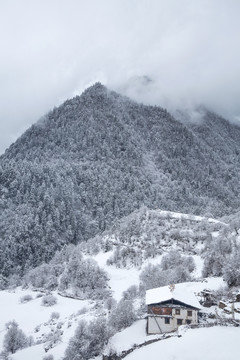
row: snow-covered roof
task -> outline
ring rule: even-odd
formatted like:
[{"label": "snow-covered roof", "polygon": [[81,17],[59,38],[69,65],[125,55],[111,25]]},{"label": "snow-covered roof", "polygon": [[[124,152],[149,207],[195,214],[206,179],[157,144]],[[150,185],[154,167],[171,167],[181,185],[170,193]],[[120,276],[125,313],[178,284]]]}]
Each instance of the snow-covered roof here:
[{"label": "snow-covered roof", "polygon": [[177,300],[186,304],[197,308],[201,308],[201,306],[198,301],[191,288],[191,283],[182,283],[180,284],[176,284],[174,288],[175,289],[171,291],[170,286],[166,286],[148,290],[146,292],[146,303],[147,305],[151,304],[155,304],[161,302],[173,299]]}]

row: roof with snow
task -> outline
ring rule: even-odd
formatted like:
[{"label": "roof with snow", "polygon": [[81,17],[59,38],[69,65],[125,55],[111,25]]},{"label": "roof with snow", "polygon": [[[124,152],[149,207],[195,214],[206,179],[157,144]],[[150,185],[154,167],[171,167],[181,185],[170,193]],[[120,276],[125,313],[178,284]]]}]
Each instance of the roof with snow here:
[{"label": "roof with snow", "polygon": [[192,290],[191,289],[191,283],[180,283],[182,284],[177,284],[175,285],[173,290],[171,290],[171,286],[166,286],[148,290],[146,292],[146,303],[147,305],[151,304],[155,304],[173,299],[199,309],[201,308],[201,306]]}]

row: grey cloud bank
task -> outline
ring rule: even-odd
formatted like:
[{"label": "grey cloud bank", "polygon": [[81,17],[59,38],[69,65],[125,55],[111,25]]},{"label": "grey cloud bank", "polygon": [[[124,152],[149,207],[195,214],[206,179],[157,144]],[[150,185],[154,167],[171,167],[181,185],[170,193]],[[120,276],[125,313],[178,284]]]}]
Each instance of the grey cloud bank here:
[{"label": "grey cloud bank", "polygon": [[[0,67],[0,153],[26,128],[54,106],[58,105],[64,100],[82,92],[85,87],[96,81],[101,81],[109,87],[146,103],[157,104],[172,110],[181,107],[193,107],[199,104],[203,104],[231,119],[239,118],[240,114],[239,96],[240,90],[240,43],[239,39],[240,29],[239,17],[240,5],[239,0],[195,0],[172,0],[168,1],[156,0],[86,0],[48,0],[38,1],[16,0],[8,1],[0,0],[0,44],[1,48]],[[153,81],[144,81],[143,75],[147,76]]]}]

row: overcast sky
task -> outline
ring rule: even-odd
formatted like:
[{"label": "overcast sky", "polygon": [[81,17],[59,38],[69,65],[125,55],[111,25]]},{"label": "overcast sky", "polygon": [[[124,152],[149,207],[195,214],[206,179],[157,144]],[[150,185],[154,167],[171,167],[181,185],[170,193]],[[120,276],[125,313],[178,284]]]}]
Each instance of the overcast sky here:
[{"label": "overcast sky", "polygon": [[[0,153],[4,151],[20,134],[46,112],[66,99],[78,94],[95,81],[100,81],[110,88],[123,92],[132,97],[145,103],[158,104],[168,108],[189,107],[200,104],[204,104],[232,119],[240,117],[240,0],[0,0]],[[142,81],[141,76],[148,76],[153,82]]]}]

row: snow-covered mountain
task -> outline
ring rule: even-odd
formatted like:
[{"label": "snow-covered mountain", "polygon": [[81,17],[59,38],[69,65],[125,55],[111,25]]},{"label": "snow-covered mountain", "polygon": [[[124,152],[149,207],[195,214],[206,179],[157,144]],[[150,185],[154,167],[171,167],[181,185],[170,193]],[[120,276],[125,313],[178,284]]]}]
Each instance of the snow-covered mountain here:
[{"label": "snow-covered mountain", "polygon": [[239,178],[240,128],[224,119],[204,109],[201,110],[201,122],[187,122],[177,120],[161,107],[141,105],[110,90],[98,83],[86,90],[83,94],[65,102],[51,111],[22,135],[0,158],[0,271],[5,278],[15,273],[22,274],[28,268],[49,260],[66,244],[75,244],[91,238],[109,228],[118,220],[145,206],[149,208],[192,213],[196,215],[211,214],[215,217],[230,214],[238,209],[240,192]]}]

